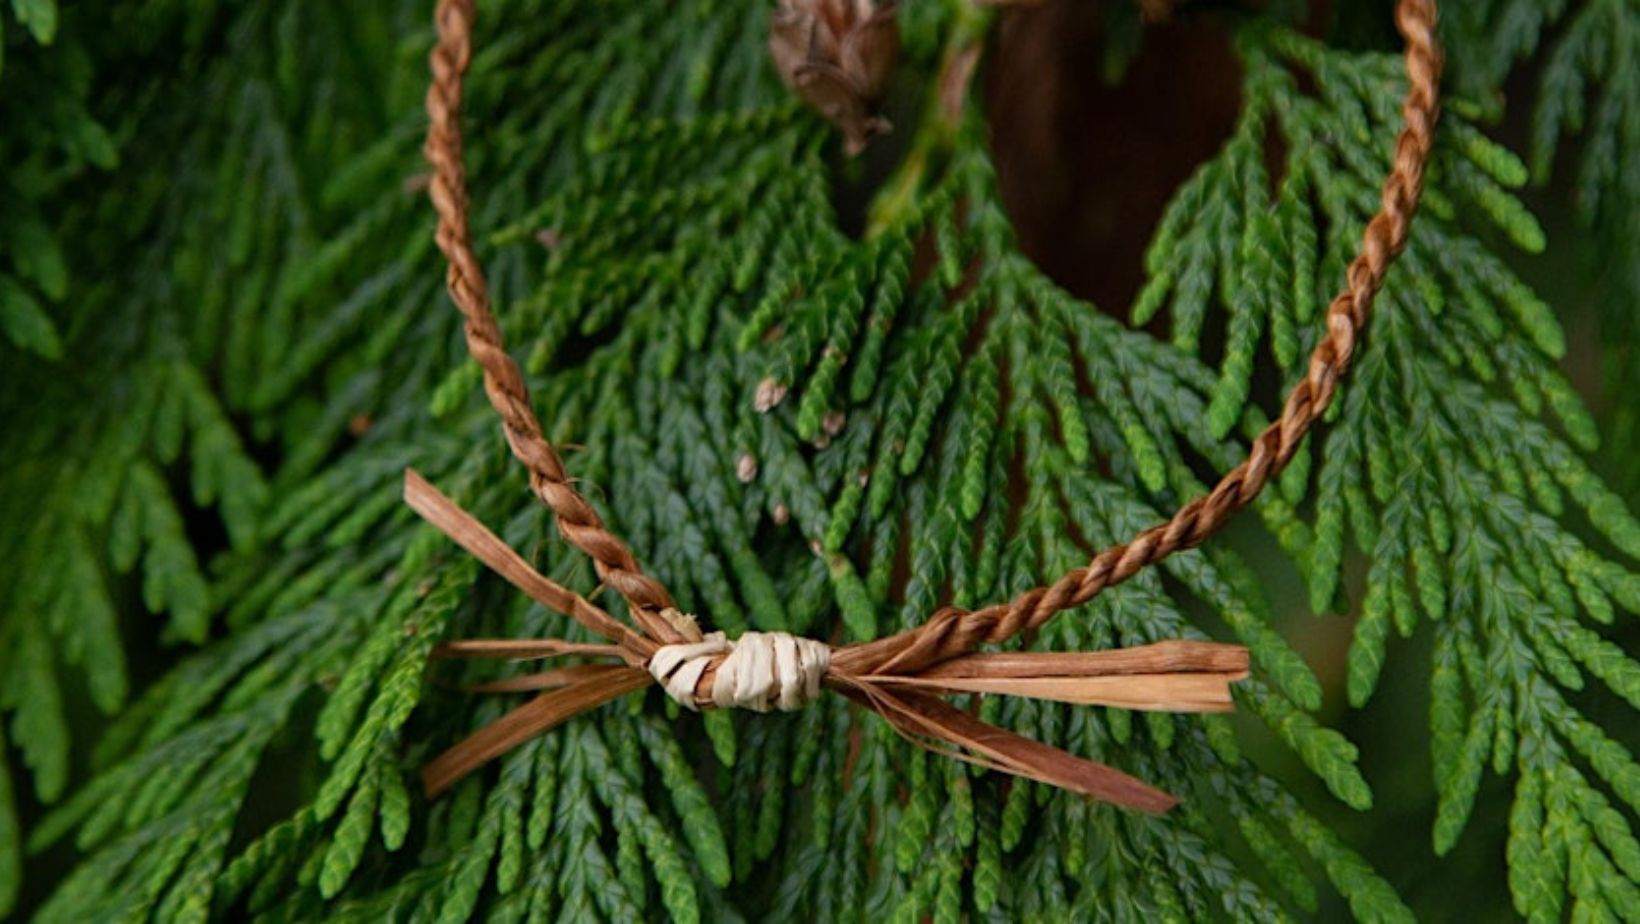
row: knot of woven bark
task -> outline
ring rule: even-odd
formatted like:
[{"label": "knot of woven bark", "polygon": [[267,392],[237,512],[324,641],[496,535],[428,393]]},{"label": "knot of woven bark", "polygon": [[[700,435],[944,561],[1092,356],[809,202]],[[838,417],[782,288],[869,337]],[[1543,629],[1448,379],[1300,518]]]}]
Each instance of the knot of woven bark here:
[{"label": "knot of woven bark", "polygon": [[797,709],[828,687],[881,716],[906,738],[936,751],[1138,810],[1161,813],[1177,802],[1171,795],[1111,768],[990,725],[942,700],[951,695],[1013,695],[1079,704],[1181,712],[1225,711],[1232,707],[1230,684],[1248,675],[1248,651],[1241,646],[1179,640],[1120,650],[1070,653],[968,653],[931,667],[862,669],[861,645],[834,650],[824,643],[783,633],[748,632],[732,642],[720,631],[703,636],[693,618],[670,607],[652,614],[673,641],[662,641],[624,625],[581,596],[538,573],[487,528],[411,470],[406,475],[405,498],[414,510],[527,594],[609,640],[610,645],[549,639],[467,639],[439,645],[434,656],[521,660],[564,657],[613,659],[625,663],[577,664],[471,687],[490,692],[548,691],[474,733],[432,761],[422,770],[425,789],[432,796],[518,743],[611,700],[658,682],[672,698],[691,708]]},{"label": "knot of woven bark", "polygon": [[[765,713],[774,707],[786,712],[802,708],[820,695],[821,681],[831,662],[831,648],[825,643],[780,632],[747,632],[732,641],[721,631],[705,635],[700,642],[662,645],[644,666],[672,699],[693,710],[707,704],[719,708],[743,708]],[[709,703],[700,702],[696,689],[709,670],[712,674]]]}]

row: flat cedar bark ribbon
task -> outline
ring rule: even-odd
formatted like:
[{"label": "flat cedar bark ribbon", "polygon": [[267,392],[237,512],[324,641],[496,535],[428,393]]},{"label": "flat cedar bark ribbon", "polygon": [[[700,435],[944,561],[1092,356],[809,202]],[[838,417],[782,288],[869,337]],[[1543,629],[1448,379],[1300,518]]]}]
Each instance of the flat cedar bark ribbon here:
[{"label": "flat cedar bark ribbon", "polygon": [[[944,607],[918,627],[881,639],[831,650],[819,682],[888,720],[900,733],[929,748],[1109,802],[1151,812],[1166,811],[1176,799],[1116,770],[982,722],[940,699],[941,694],[1010,694],[1074,703],[1175,711],[1219,711],[1231,708],[1229,682],[1247,676],[1248,654],[1241,646],[1176,640],[1124,650],[1080,653],[979,653],[979,646],[1006,642],[1174,553],[1205,542],[1282,470],[1331,401],[1348,366],[1389,267],[1406,243],[1434,138],[1442,57],[1435,33],[1435,0],[1398,0],[1395,20],[1406,42],[1408,89],[1390,171],[1382,188],[1380,209],[1365,228],[1360,252],[1346,268],[1346,286],[1327,308],[1325,334],[1276,420],[1253,440],[1248,457],[1204,495],[1184,505],[1173,517],[1097,554],[1089,563],[1010,601],[976,610]],[[650,670],[663,646],[702,648],[691,708],[714,708],[716,674],[729,671],[734,643],[702,634],[691,617],[682,616],[662,584],[642,572],[633,554],[573,487],[558,453],[545,438],[522,375],[505,349],[470,238],[460,122],[463,75],[470,61],[473,0],[440,0],[427,106],[431,122],[424,151],[434,170],[428,190],[439,216],[437,243],[449,261],[446,287],[465,318],[466,340],[513,453],[529,470],[531,489],[554,511],[561,535],[591,556],[601,581],[625,597],[636,627],[620,622],[581,596],[541,575],[485,527],[414,472],[406,473],[405,498],[416,511],[528,595],[610,641],[605,645],[543,640],[467,640],[440,646],[442,656],[507,658],[608,657],[622,663],[575,665],[481,687],[495,691],[547,690],[464,740],[423,769],[427,793],[434,796],[488,760],[572,717],[655,682]]]}]

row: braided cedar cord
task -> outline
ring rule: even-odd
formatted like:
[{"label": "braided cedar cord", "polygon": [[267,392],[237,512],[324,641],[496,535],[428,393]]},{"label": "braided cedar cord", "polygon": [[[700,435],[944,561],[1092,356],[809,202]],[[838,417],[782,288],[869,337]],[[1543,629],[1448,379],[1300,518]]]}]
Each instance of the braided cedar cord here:
[{"label": "braided cedar cord", "polygon": [[[1348,365],[1389,267],[1405,246],[1433,142],[1442,56],[1435,32],[1436,0],[1399,0],[1395,20],[1406,41],[1405,61],[1409,84],[1391,170],[1383,186],[1380,209],[1364,230],[1361,251],[1346,269],[1347,286],[1327,308],[1327,334],[1312,353],[1306,377],[1293,388],[1279,417],[1254,440],[1247,458],[1205,495],[1186,504],[1171,518],[1097,554],[1086,566],[1070,571],[1050,585],[1025,592],[1009,602],[971,611],[947,607],[913,630],[834,651],[831,674],[838,679],[879,674],[905,674],[1041,626],[1059,612],[1081,604],[1175,552],[1200,545],[1246,505],[1286,466],[1313,424],[1327,408]],[[658,615],[673,604],[662,584],[641,572],[627,545],[606,530],[590,504],[571,487],[562,462],[543,434],[518,367],[506,352],[470,242],[459,120],[463,73],[470,60],[473,0],[438,0],[438,43],[432,55],[434,77],[426,100],[431,122],[424,152],[434,168],[430,194],[439,216],[437,243],[449,259],[448,290],[465,317],[468,348],[483,369],[486,394],[502,420],[512,453],[529,469],[532,489],[556,513],[561,533],[593,558],[600,578],[623,594],[646,632],[662,644],[695,640]]]},{"label": "braided cedar cord", "polygon": [[559,529],[568,541],[592,557],[599,579],[616,589],[629,603],[634,617],[650,636],[665,643],[693,641],[658,614],[675,606],[663,584],[643,573],[627,545],[607,530],[594,508],[571,485],[563,463],[543,433],[520,370],[505,349],[503,338],[491,309],[485,277],[471,246],[460,121],[463,77],[471,58],[471,26],[474,15],[474,0],[440,0],[436,12],[438,40],[430,58],[433,75],[425,103],[431,120],[423,152],[433,169],[429,193],[439,217],[435,241],[448,260],[447,290],[466,320],[465,337],[469,352],[481,367],[486,395],[502,422],[511,452],[529,470],[531,490],[555,513]]}]

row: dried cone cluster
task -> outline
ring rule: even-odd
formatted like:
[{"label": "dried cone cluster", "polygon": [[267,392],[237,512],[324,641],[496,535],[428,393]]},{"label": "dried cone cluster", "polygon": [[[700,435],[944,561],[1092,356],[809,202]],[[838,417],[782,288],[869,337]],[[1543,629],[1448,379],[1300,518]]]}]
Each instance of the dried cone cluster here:
[{"label": "dried cone cluster", "polygon": [[780,7],[771,14],[769,44],[771,56],[782,80],[804,100],[844,132],[847,154],[856,156],[873,136],[891,131],[891,124],[872,111],[886,88],[899,50],[900,39],[893,2],[879,8],[872,0],[781,0]]}]

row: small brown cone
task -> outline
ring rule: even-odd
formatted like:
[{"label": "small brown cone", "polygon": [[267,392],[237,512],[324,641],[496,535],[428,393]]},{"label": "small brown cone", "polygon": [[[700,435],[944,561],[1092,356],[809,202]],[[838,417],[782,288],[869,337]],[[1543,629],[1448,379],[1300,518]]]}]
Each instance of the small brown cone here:
[{"label": "small brown cone", "polygon": [[874,113],[874,107],[887,87],[901,43],[893,3],[878,8],[872,0],[781,0],[780,7],[770,15],[769,53],[782,80],[806,102],[843,131],[848,155],[858,155],[871,137],[891,131],[890,123]]}]

